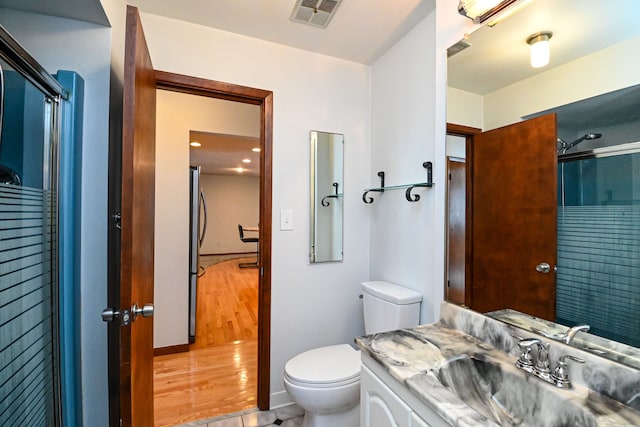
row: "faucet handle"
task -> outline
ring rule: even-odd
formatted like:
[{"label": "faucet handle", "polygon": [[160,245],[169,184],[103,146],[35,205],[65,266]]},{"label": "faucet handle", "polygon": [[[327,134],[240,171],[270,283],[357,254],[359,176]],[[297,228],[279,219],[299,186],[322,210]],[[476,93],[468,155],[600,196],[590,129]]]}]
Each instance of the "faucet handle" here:
[{"label": "faucet handle", "polygon": [[541,342],[539,339],[535,338],[529,338],[527,339],[521,339],[518,343],[518,344],[523,350],[527,348],[531,348],[532,346],[536,344],[540,344]]},{"label": "faucet handle", "polygon": [[519,358],[516,362],[516,366],[526,371],[531,372],[533,371],[534,360],[531,354],[531,350],[533,345],[541,343],[541,341],[535,338],[528,339],[522,339],[517,343],[522,350],[521,354]]},{"label": "faucet handle", "polygon": [[568,359],[578,363],[586,363],[583,359],[573,356],[569,355],[564,355],[559,358],[558,363],[552,374],[552,379],[557,387],[571,389],[572,385],[569,379],[568,374],[567,364],[566,360]]}]

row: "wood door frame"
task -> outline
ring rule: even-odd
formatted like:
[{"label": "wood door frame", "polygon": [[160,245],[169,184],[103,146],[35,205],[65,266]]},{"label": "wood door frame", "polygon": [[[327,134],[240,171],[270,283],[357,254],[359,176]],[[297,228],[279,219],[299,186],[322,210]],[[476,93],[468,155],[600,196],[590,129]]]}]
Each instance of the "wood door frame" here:
[{"label": "wood door frame", "polygon": [[[471,196],[473,189],[472,175],[473,167],[473,146],[474,136],[482,132],[482,129],[455,124],[447,123],[446,128],[446,134],[451,135],[465,137],[465,191],[466,195],[465,208],[465,306],[472,307],[473,297],[472,286],[470,286],[473,269],[472,260],[472,227],[473,205]],[[445,277],[445,296],[447,283]]]},{"label": "wood door frame", "polygon": [[155,74],[157,83],[157,88],[167,90],[256,105],[260,106],[260,169],[259,258],[260,270],[258,292],[258,364],[257,402],[259,410],[268,410],[270,397],[270,331],[271,309],[271,253],[272,231],[272,144],[273,122],[273,92],[265,90],[156,70]]}]

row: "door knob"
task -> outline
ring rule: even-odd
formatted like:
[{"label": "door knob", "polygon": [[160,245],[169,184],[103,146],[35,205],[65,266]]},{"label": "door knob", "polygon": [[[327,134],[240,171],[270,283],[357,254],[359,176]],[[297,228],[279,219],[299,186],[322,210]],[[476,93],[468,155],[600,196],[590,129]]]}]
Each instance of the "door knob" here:
[{"label": "door knob", "polygon": [[551,270],[551,268],[549,264],[545,262],[542,262],[536,266],[536,271],[540,272],[545,274],[550,272]]},{"label": "door knob", "polygon": [[143,317],[152,317],[154,313],[154,308],[153,304],[146,304],[145,303],[143,307],[138,307],[136,302],[132,306],[131,310],[132,314],[132,321],[135,321],[137,317],[141,315]]}]

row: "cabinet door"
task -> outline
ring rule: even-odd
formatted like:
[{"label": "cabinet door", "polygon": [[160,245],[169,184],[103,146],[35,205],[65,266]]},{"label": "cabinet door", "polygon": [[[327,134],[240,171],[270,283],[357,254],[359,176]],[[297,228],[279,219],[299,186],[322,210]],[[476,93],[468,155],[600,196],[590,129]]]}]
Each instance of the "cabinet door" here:
[{"label": "cabinet door", "polygon": [[410,427],[411,417],[411,409],[387,386],[374,374],[365,366],[363,366],[361,376],[361,427]]},{"label": "cabinet door", "polygon": [[411,427],[432,427],[420,417],[414,413],[412,413],[411,418]]}]

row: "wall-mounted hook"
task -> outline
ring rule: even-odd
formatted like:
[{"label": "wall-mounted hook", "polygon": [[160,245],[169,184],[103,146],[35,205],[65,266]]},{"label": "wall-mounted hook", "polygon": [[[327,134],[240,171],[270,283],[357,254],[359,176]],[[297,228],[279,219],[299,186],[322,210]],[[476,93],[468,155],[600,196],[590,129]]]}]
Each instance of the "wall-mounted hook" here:
[{"label": "wall-mounted hook", "polygon": [[332,185],[334,188],[334,193],[333,195],[325,196],[321,201],[321,205],[325,207],[326,207],[330,206],[330,202],[326,199],[333,198],[338,198],[339,196],[339,183],[335,181]]},{"label": "wall-mounted hook", "polygon": [[432,162],[428,161],[427,161],[423,163],[423,166],[426,170],[427,168],[427,182],[428,184],[432,184],[433,183],[432,170]]},{"label": "wall-mounted hook", "polygon": [[412,195],[411,193],[415,186],[411,186],[406,189],[405,196],[408,202],[416,202],[420,200],[420,195],[416,194]]},{"label": "wall-mounted hook", "polygon": [[432,162],[428,161],[423,162],[423,166],[427,171],[427,182],[415,185],[412,185],[407,188],[405,194],[407,201],[412,202],[416,202],[420,200],[420,195],[416,194],[411,194],[412,190],[417,187],[433,187],[432,176]]},{"label": "wall-mounted hook", "polygon": [[385,173],[384,171],[380,171],[376,174],[380,179],[381,183],[379,188],[366,190],[363,194],[362,199],[364,203],[369,204],[373,203],[374,199],[371,197],[367,197],[368,192],[380,192],[380,193],[384,192],[385,177]]}]

